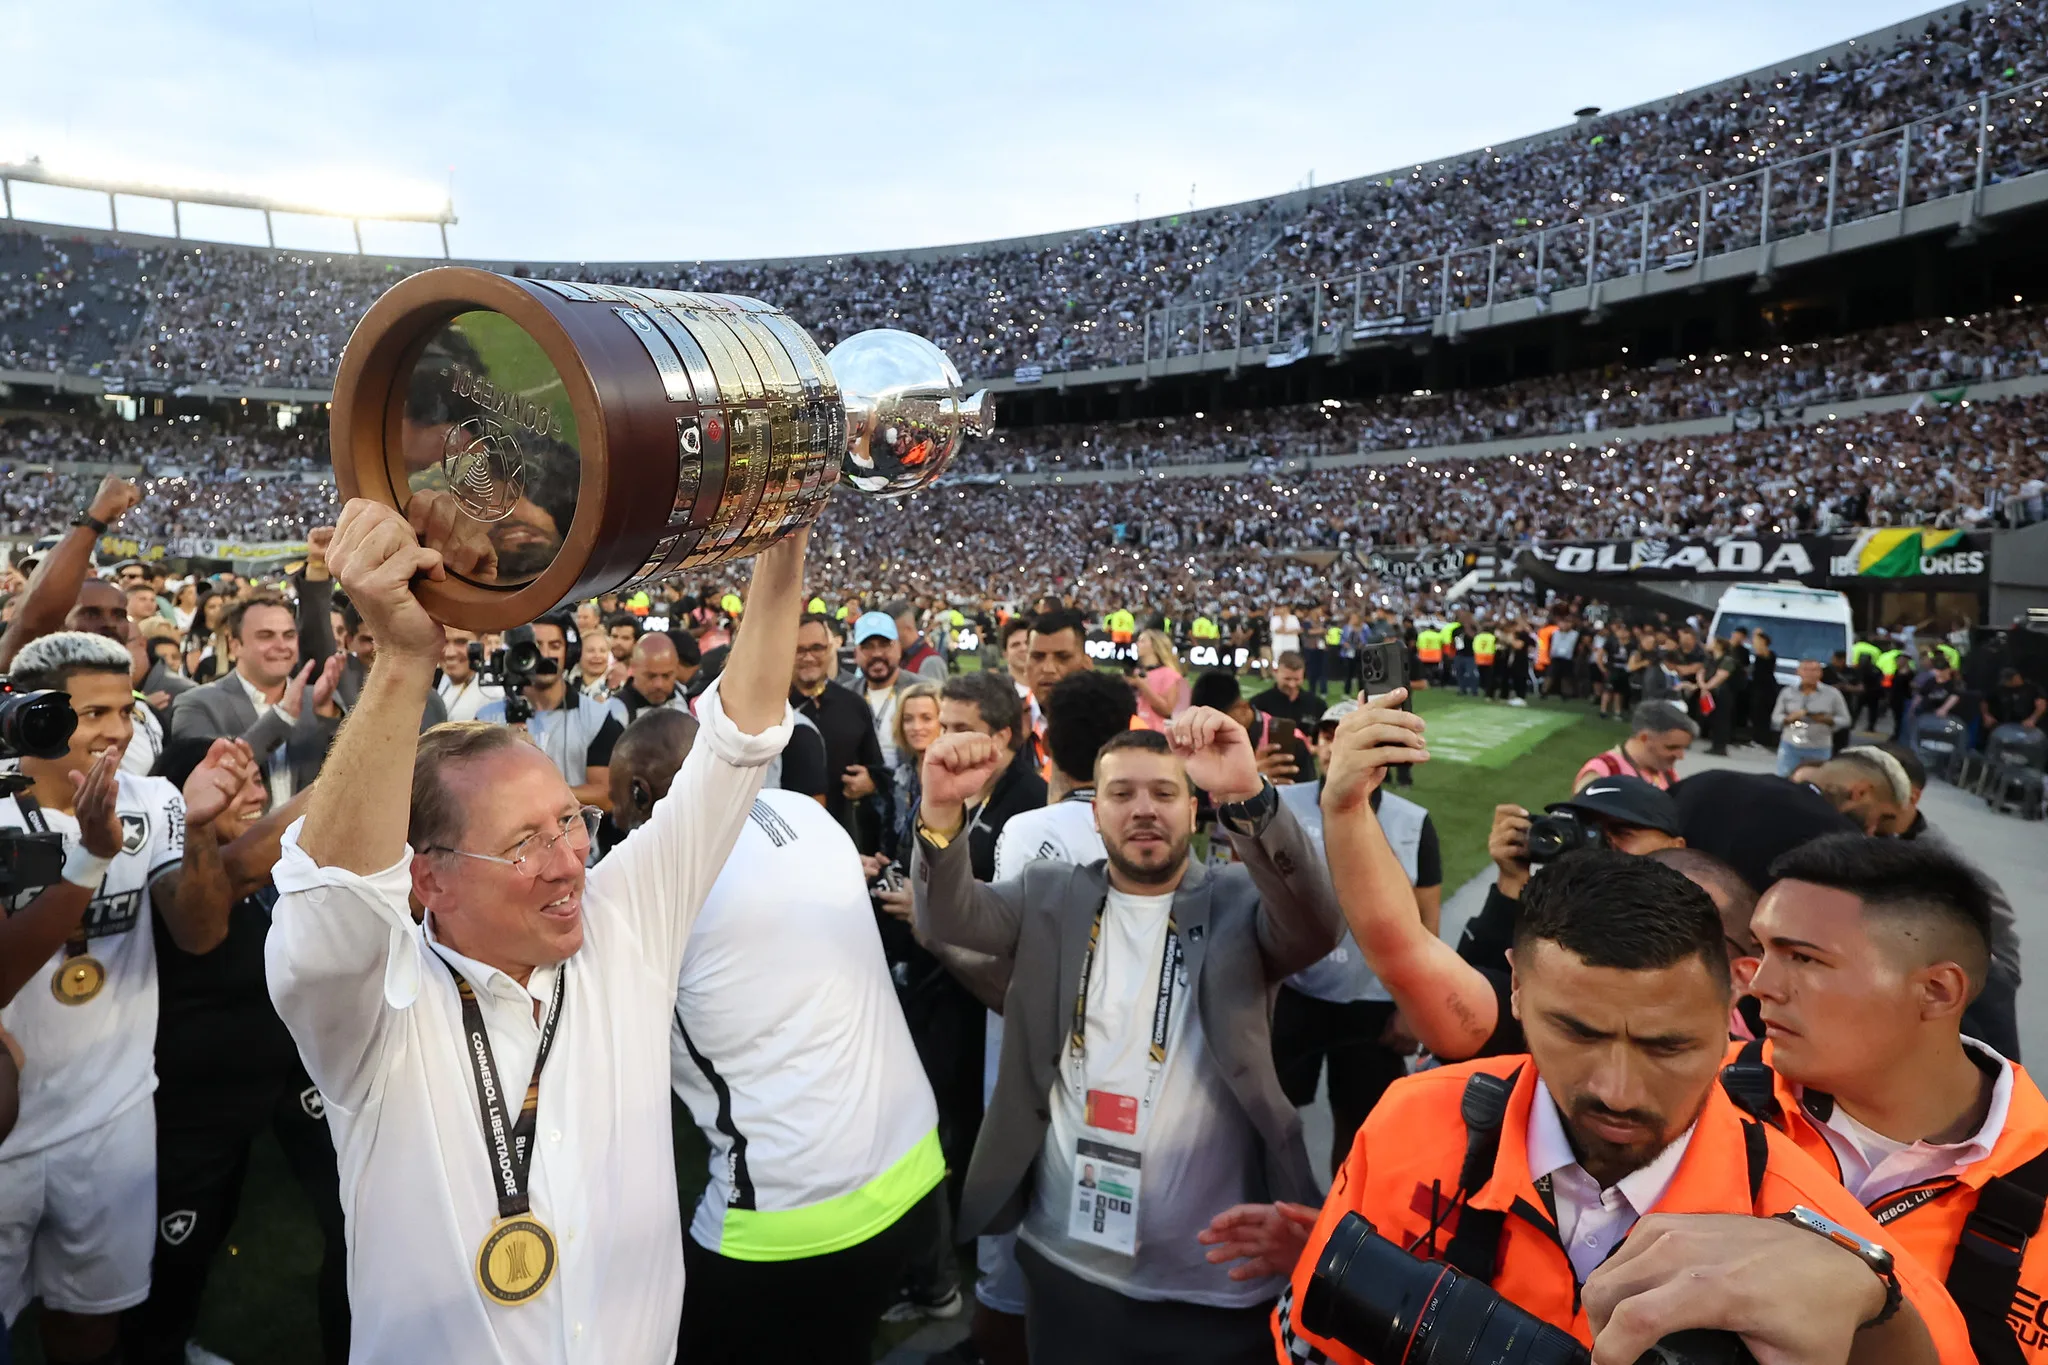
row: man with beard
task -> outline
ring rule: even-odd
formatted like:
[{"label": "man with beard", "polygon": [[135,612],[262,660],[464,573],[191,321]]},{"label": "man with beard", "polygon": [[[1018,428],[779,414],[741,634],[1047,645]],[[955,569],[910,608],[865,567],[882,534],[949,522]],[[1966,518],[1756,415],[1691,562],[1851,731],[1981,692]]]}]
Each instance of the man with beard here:
[{"label": "man with beard", "polygon": [[[1325,871],[1305,833],[1263,778],[1244,728],[1213,708],[1190,708],[1164,732],[1124,731],[1104,745],[1095,762],[1095,820],[1108,860],[1083,867],[1042,859],[1008,882],[976,883],[969,855],[966,805],[1011,758],[996,738],[964,732],[943,735],[926,755],[912,879],[921,933],[1011,963],[1000,1074],[967,1174],[957,1229],[963,1237],[1018,1229],[1031,1358],[1083,1364],[1149,1359],[1201,1362],[1254,1359],[1264,1349],[1266,1309],[1282,1286],[1277,1276],[1235,1281],[1205,1261],[1196,1236],[1211,1212],[1250,1193],[1300,1200],[1316,1189],[1298,1118],[1273,1071],[1267,1003],[1277,982],[1326,955],[1339,941],[1342,921]],[[1240,862],[1214,871],[1189,856],[1198,784],[1210,793]]]},{"label": "man with beard", "polygon": [[[1591,1347],[1603,1329],[1652,1313],[1665,1295],[1638,1278],[1663,1237],[1686,1238],[1703,1226],[1762,1241],[1751,1260],[1775,1259],[1785,1279],[1776,1287],[1801,1307],[1799,1327],[1828,1341],[1833,1359],[1966,1362],[1972,1358],[1961,1317],[1936,1278],[1788,1137],[1746,1117],[1718,1082],[1732,991],[1721,920],[1708,894],[1671,867],[1611,850],[1586,850],[1562,857],[1527,887],[1513,949],[1513,1005],[1531,1052],[1443,1068],[1396,1082],[1364,1125],[1299,1256],[1287,1256],[1282,1238],[1294,1219],[1253,1209],[1218,1220],[1226,1251],[1247,1256],[1254,1275],[1278,1258],[1293,1263],[1293,1284],[1274,1314],[1274,1360],[1293,1363],[1312,1351],[1346,1365],[1362,1360],[1354,1349],[1306,1331],[1297,1312],[1330,1235],[1346,1212],[1359,1212],[1384,1238],[1485,1281],[1509,1301]],[[1869,1254],[1869,1262],[1803,1230],[1760,1224],[1798,1207],[1813,1211]],[[1705,1312],[1686,1326],[1758,1330],[1756,1319]],[[1809,1345],[1805,1352],[1757,1352],[1769,1359],[1823,1358]],[[1826,1279],[1825,1293],[1799,1272],[1811,1261]]]},{"label": "man with beard", "polygon": [[903,656],[898,623],[884,612],[867,612],[857,619],[853,633],[856,671],[845,682],[863,696],[871,713],[885,771],[893,771],[898,761],[894,735],[898,696],[921,679],[900,666]]}]

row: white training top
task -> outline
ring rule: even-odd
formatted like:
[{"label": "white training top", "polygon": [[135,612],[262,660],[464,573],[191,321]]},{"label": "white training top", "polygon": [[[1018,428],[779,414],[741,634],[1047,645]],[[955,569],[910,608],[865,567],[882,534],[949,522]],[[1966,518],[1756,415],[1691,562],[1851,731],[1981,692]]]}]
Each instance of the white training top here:
[{"label": "white training top", "polygon": [[[667,1086],[676,981],[696,914],[745,823],[766,763],[789,738],[789,720],[755,737],[738,732],[711,690],[701,708],[701,735],[652,818],[587,874],[582,949],[564,965],[534,970],[526,986],[435,944],[408,911],[410,850],[371,877],[317,865],[298,845],[300,824],[287,831],[274,879],[281,893],[265,949],[270,993],[324,1099],[337,1150],[348,1237],[353,1365],[438,1359],[514,1363],[670,1361],[681,1311],[683,1264]],[[523,1087],[539,1045],[536,1004],[550,998],[558,971],[569,976],[553,1051],[541,1083],[529,1189],[533,1214],[555,1234],[560,1260],[552,1281],[533,1300],[506,1308],[486,1299],[476,1282],[475,1257],[498,1213],[457,991],[443,961],[457,969],[477,993],[500,1074]]]},{"label": "white training top", "polygon": [[[868,1186],[937,1129],[937,1108],[894,990],[857,849],[845,831],[816,801],[797,792],[762,790],[723,871],[704,902],[682,964],[672,1029],[671,1080],[710,1145],[709,1180],[690,1227],[699,1244],[718,1252],[729,1229],[738,1247],[777,1241],[775,1260],[840,1248],[822,1244],[803,1249],[757,1233],[767,1221],[746,1216],[809,1207]],[[905,1209],[860,1209],[851,1228],[843,1217],[813,1229],[825,1241],[849,1245],[881,1231]],[[933,1177],[911,1195],[913,1203],[937,1182]],[[928,1174],[943,1176],[942,1159]]]},{"label": "white training top", "polygon": [[[177,788],[166,780],[118,772],[117,810],[124,841],[86,911],[87,951],[108,970],[104,987],[94,999],[71,1006],[57,1000],[49,985],[66,954],[60,948],[0,1012],[0,1023],[17,1037],[30,1061],[21,1078],[20,1111],[16,1126],[0,1147],[0,1159],[36,1152],[98,1127],[154,1093],[154,1050],[158,1011],[157,976],[149,885],[156,875],[182,863],[186,831],[184,802]],[[39,812],[47,829],[62,834],[67,852],[79,842],[76,816],[43,807]],[[0,829],[31,829],[18,798],[0,799]],[[41,888],[14,897],[9,912],[34,901]]]},{"label": "white training top", "polygon": [[1021,875],[1030,862],[1046,859],[1083,866],[1107,859],[1105,844],[1095,826],[1092,789],[1082,789],[1051,805],[1014,814],[998,834],[993,881],[1001,882]]}]

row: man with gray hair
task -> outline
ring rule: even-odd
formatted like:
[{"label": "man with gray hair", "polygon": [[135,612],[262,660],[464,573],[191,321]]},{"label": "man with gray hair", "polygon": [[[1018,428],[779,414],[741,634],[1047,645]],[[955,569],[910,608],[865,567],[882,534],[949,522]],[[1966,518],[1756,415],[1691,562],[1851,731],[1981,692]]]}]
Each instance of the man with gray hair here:
[{"label": "man with gray hair", "polygon": [[1574,779],[1573,788],[1575,792],[1601,777],[1634,776],[1666,790],[1679,778],[1675,768],[1701,731],[1681,706],[1667,701],[1652,700],[1639,703],[1631,713],[1631,734],[1622,743],[1587,760]]},{"label": "man with gray hair", "polygon": [[280,893],[265,951],[270,993],[326,1106],[342,1170],[355,1359],[407,1361],[438,1355],[482,1362],[671,1359],[685,1278],[668,1100],[671,1014],[684,953],[704,899],[745,825],[766,765],[788,739],[786,684],[794,651],[807,532],[798,532],[757,556],[747,620],[719,683],[700,697],[700,738],[646,824],[588,869],[595,813],[520,728],[476,722],[417,732],[445,641],[412,587],[449,571],[395,510],[357,499],[345,507],[328,559],[378,641],[377,655],[301,822],[287,830],[274,878]]}]

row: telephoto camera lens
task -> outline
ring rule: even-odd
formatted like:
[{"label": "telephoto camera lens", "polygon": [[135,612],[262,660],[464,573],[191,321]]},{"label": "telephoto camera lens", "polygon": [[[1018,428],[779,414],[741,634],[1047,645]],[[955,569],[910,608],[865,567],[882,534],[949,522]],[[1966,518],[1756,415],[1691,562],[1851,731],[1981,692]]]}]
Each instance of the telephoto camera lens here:
[{"label": "telephoto camera lens", "polygon": [[70,739],[78,724],[67,693],[46,690],[0,695],[0,758],[30,757],[52,759],[63,757],[68,751]]},{"label": "telephoto camera lens", "polygon": [[1299,1320],[1310,1331],[1343,1343],[1376,1365],[1587,1365],[1591,1355],[1575,1338],[1505,1300],[1489,1286],[1440,1263],[1416,1259],[1379,1235],[1364,1217],[1349,1212],[1333,1230],[1303,1298]]},{"label": "telephoto camera lens", "polygon": [[[1299,1308],[1299,1321],[1306,1330],[1342,1343],[1375,1365],[1590,1365],[1590,1352],[1576,1338],[1501,1297],[1491,1286],[1440,1263],[1416,1258],[1377,1234],[1371,1223],[1355,1212],[1346,1214],[1330,1235]],[[1670,1334],[1639,1358],[1637,1365],[1756,1365],[1738,1335],[1728,1331],[1694,1330]]]}]

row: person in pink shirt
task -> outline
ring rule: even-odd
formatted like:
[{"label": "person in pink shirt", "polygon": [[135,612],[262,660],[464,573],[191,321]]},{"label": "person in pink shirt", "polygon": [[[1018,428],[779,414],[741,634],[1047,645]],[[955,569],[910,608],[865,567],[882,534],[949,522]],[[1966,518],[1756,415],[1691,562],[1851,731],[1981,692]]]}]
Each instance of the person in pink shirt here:
[{"label": "person in pink shirt", "polygon": [[1185,683],[1173,645],[1163,630],[1147,629],[1140,634],[1136,645],[1139,671],[1129,679],[1138,700],[1137,727],[1163,732],[1174,714],[1186,706]]}]

